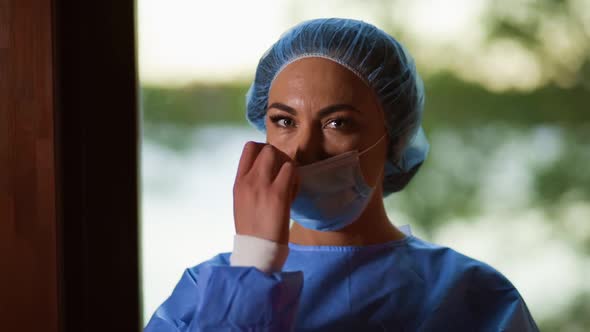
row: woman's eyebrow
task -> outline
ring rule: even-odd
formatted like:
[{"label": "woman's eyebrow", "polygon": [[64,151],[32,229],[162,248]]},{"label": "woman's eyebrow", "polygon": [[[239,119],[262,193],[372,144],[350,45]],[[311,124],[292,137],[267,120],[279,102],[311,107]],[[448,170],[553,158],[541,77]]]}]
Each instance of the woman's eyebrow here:
[{"label": "woman's eyebrow", "polygon": [[[360,110],[349,104],[335,104],[323,108],[318,112],[319,118],[324,117],[335,112],[343,110],[348,110],[356,112],[361,114]],[[293,115],[297,115],[297,111],[293,108],[287,105],[278,102],[274,102],[276,103],[271,104],[267,109],[275,108],[284,111]]]},{"label": "woman's eyebrow", "polygon": [[348,110],[353,111],[358,113],[362,112],[355,107],[349,104],[335,104],[322,108],[318,113],[319,117],[322,118],[336,112],[343,110]]},{"label": "woman's eyebrow", "polygon": [[284,111],[293,115],[297,115],[297,111],[293,108],[284,104],[277,102],[276,102],[267,107],[267,111],[272,108],[275,108]]}]

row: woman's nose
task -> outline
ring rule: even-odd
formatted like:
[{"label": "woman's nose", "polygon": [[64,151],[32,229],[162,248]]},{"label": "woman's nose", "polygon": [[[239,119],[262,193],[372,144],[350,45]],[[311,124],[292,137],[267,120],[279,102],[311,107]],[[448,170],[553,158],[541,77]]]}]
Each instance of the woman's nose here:
[{"label": "woman's nose", "polygon": [[323,139],[321,131],[305,129],[299,131],[297,135],[293,139],[292,149],[288,154],[295,162],[297,166],[303,166],[320,160],[325,158],[325,152],[323,148]]}]

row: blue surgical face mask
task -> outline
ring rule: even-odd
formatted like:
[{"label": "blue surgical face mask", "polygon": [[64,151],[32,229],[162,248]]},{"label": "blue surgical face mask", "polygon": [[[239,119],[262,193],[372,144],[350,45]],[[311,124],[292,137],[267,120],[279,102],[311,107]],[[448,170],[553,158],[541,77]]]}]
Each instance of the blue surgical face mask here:
[{"label": "blue surgical face mask", "polygon": [[332,231],[341,229],[355,221],[361,214],[367,205],[375,188],[369,186],[364,179],[360,165],[359,157],[376,146],[386,136],[384,135],[370,147],[361,152],[357,151],[351,151],[311,164],[303,166],[298,168],[299,180],[299,190],[291,207],[291,218],[304,227],[320,231]]}]

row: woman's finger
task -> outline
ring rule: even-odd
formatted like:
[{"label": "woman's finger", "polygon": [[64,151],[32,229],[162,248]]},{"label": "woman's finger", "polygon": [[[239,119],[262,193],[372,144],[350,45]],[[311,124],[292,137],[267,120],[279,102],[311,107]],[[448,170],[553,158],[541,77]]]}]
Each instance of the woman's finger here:
[{"label": "woman's finger", "polygon": [[261,150],[266,144],[249,141],[244,146],[240,160],[238,166],[237,177],[241,177],[247,173],[252,167],[255,161]]},{"label": "woman's finger", "polygon": [[289,198],[294,195],[293,192],[295,190],[296,180],[295,167],[292,161],[285,161],[282,165],[273,183],[280,192],[285,192]]},{"label": "woman's finger", "polygon": [[257,177],[264,179],[266,179],[271,182],[275,177],[278,171],[280,166],[280,162],[277,155],[276,148],[269,144],[266,144],[262,149],[258,155],[252,166],[251,171],[256,173]]}]

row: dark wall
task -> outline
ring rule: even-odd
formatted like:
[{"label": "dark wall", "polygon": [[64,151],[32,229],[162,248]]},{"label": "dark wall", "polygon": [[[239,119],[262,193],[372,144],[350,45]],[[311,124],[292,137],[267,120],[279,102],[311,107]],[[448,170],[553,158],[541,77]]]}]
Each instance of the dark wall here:
[{"label": "dark wall", "polygon": [[140,287],[138,203],[138,114],[134,0],[108,0],[93,2],[74,0],[54,0],[54,30],[56,127],[58,178],[58,218],[60,226],[62,315],[64,331],[136,331],[140,329]]}]

